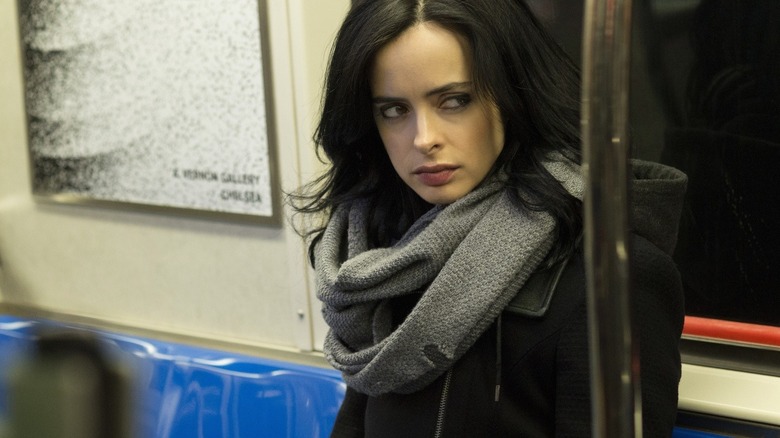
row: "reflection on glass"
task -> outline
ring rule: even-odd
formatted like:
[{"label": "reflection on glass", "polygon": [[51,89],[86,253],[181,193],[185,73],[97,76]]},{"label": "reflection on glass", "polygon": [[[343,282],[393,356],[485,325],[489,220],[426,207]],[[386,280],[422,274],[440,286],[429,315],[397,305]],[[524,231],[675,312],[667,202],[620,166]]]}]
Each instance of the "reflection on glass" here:
[{"label": "reflection on glass", "polygon": [[[729,0],[636,0],[633,5],[634,15],[631,81],[631,132],[632,156],[674,165],[689,175],[689,188],[675,256],[686,288],[686,309],[690,315],[780,326],[780,232],[774,228],[780,224],[780,188],[773,178],[780,168],[780,0],[758,0],[744,2]],[[563,0],[526,0],[576,61],[580,59],[582,27],[582,4],[573,5]]]},{"label": "reflection on glass", "polygon": [[780,2],[769,0],[742,2],[719,0],[705,0],[700,3],[690,18],[691,67],[687,80],[684,120],[681,126],[667,128],[664,160],[688,173],[690,180],[687,205],[683,215],[676,259],[685,280],[688,314],[780,326],[780,257],[776,255],[780,242],[780,234],[775,227],[780,221],[780,208],[775,204],[780,197],[780,187],[774,182],[780,160],[780,26]]}]

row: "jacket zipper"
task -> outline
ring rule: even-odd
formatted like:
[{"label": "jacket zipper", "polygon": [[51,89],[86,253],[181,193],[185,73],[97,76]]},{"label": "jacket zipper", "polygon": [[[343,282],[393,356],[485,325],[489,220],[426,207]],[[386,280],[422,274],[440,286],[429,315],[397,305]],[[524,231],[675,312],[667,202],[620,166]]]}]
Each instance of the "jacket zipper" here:
[{"label": "jacket zipper", "polygon": [[452,369],[447,371],[441,395],[437,417],[434,438],[441,438],[443,430],[444,419],[445,415],[448,396],[451,380],[452,373]]}]

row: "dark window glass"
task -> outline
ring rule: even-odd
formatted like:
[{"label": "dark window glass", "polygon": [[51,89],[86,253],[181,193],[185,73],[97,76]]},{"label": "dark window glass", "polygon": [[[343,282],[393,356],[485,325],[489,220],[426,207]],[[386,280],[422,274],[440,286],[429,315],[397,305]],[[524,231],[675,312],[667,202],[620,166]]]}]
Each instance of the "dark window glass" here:
[{"label": "dark window glass", "polygon": [[[689,187],[675,257],[682,274],[686,293],[686,308],[689,315],[769,325],[780,326],[780,136],[780,0],[640,0],[634,2],[631,96],[631,114],[632,156],[665,163],[683,170],[689,177]],[[566,0],[527,0],[576,61],[581,61],[582,6]]]}]

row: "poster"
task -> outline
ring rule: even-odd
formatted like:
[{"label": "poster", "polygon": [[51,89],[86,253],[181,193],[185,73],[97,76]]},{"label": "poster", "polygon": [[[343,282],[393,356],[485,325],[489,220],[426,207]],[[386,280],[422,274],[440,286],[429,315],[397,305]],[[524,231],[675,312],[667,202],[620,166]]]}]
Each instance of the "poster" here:
[{"label": "poster", "polygon": [[167,209],[196,214],[216,214],[278,222],[278,215],[271,114],[265,3],[261,0],[20,0],[19,8],[33,193],[38,197],[62,202],[107,203]]}]

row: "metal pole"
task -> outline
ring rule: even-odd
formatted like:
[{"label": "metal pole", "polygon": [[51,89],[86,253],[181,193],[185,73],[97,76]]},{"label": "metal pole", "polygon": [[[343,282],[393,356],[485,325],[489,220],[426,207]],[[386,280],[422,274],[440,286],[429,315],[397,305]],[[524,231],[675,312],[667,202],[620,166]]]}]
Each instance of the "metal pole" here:
[{"label": "metal pole", "polygon": [[631,311],[629,291],[628,190],[628,85],[630,51],[631,0],[586,0],[583,46],[583,77],[582,110],[583,166],[587,186],[584,205],[585,247],[587,277],[593,429],[593,437],[622,438],[642,435],[641,402],[638,380],[638,356],[631,329]]}]

